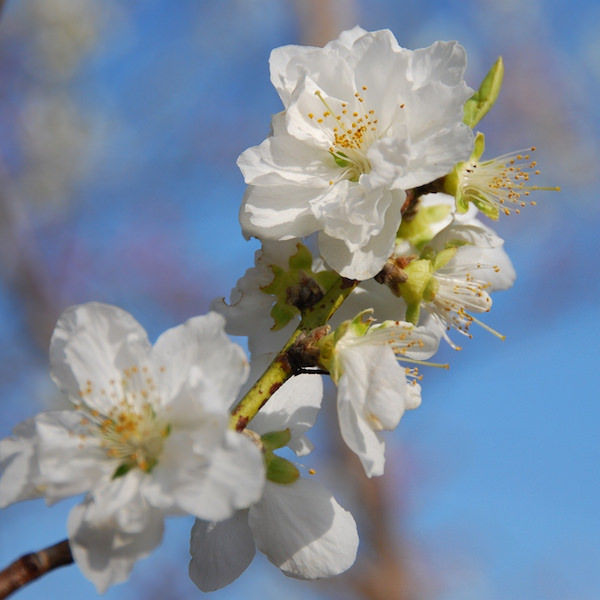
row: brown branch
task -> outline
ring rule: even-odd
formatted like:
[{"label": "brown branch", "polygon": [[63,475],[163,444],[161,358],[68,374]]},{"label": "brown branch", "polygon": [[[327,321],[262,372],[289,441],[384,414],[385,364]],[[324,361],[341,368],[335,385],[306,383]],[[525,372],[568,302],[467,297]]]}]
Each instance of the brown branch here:
[{"label": "brown branch", "polygon": [[54,545],[34,553],[27,554],[19,558],[0,573],[0,600],[3,600],[17,590],[34,580],[57,568],[68,565],[74,562],[69,545],[68,540],[64,540]]}]

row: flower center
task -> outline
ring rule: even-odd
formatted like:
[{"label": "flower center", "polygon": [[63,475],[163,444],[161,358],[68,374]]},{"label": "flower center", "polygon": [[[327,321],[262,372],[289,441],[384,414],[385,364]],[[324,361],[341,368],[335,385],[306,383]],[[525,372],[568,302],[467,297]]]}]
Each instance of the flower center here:
[{"label": "flower center", "polygon": [[[107,457],[116,461],[117,466],[113,477],[119,477],[136,467],[149,474],[156,465],[163,450],[165,438],[170,434],[170,425],[156,414],[155,407],[158,399],[151,396],[156,387],[146,367],[134,366],[123,370],[123,377],[119,380],[110,380],[108,389],[96,390],[92,382],[88,380],[86,389],[80,391],[81,401],[77,408],[83,413],[81,424],[86,427],[87,433],[99,439],[101,447],[105,449]],[[101,411],[94,407],[100,403],[92,401],[98,393],[101,397],[100,405],[106,406],[110,403],[108,410]]]},{"label": "flower center", "polygon": [[[371,165],[366,155],[368,148],[377,138],[377,126],[378,120],[373,109],[366,109],[364,105],[364,97],[358,92],[354,93],[353,108],[349,108],[349,103],[342,101],[336,111],[324,97],[318,89],[315,93],[325,108],[321,116],[316,117],[314,113],[308,113],[308,117],[314,120],[324,128],[331,140],[331,144],[328,150],[338,166],[342,168],[342,172],[335,181],[329,181],[330,186],[344,178],[356,183],[360,176],[371,172]],[[362,86],[362,92],[366,91],[368,87]]]}]

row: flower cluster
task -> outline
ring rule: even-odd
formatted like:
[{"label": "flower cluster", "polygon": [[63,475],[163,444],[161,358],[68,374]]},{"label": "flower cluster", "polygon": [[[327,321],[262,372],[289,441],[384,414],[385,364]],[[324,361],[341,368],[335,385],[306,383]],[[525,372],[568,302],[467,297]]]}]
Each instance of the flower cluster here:
[{"label": "flower cluster", "polygon": [[[273,117],[271,135],[259,145],[245,151],[237,161],[248,185],[239,216],[245,236],[257,236],[262,244],[252,268],[239,280],[229,303],[217,299],[210,314],[193,318],[161,335],[153,346],[132,316],[117,307],[94,303],[68,308],[59,319],[50,346],[51,375],[69,403],[69,409],[41,413],[15,427],[14,436],[0,441],[0,506],[40,496],[49,502],[84,494],[67,521],[69,544],[75,561],[100,592],[127,578],[136,560],[150,553],[161,540],[164,517],[188,514],[197,517],[191,535],[190,578],[205,592],[228,585],[248,567],[257,548],[286,575],[310,580],[340,574],[354,563],[358,545],[356,523],[330,492],[277,452],[287,446],[300,457],[313,450],[306,433],[316,420],[323,398],[322,374],[328,374],[336,387],[340,436],[360,460],[368,477],[384,474],[385,432],[396,429],[405,411],[421,405],[421,371],[443,340],[458,350],[458,338],[470,338],[475,324],[502,338],[478,318],[492,307],[491,293],[511,287],[516,275],[499,237],[480,217],[495,219],[526,206],[537,167],[529,150],[482,162],[483,135],[472,130],[496,100],[502,77],[502,62],[498,60],[476,93],[465,84],[466,52],[456,42],[440,42],[414,52],[400,47],[389,30],[369,33],[356,26],[322,48],[288,46],[272,51],[271,78],[285,109]],[[247,336],[251,359],[226,337],[225,333]]]}]

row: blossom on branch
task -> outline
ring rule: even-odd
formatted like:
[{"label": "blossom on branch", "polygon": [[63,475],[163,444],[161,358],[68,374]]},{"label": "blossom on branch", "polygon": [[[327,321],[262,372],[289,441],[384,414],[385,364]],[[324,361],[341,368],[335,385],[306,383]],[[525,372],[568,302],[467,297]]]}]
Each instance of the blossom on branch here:
[{"label": "blossom on branch", "polygon": [[430,183],[450,172],[457,162],[466,160],[472,151],[473,137],[471,129],[463,123],[463,106],[473,92],[462,80],[467,60],[464,49],[455,42],[437,42],[428,48],[412,51],[400,47],[389,29],[368,33],[357,26],[323,48],[287,46],[273,50],[270,61],[271,79],[286,109],[274,117],[271,136],[260,145],[246,150],[237,161],[249,186],[241,209],[240,218],[245,235],[280,240],[303,237],[318,231],[321,255],[333,269],[345,277],[362,280],[376,275],[392,252],[407,190]]},{"label": "blossom on branch", "polygon": [[[284,476],[268,473],[263,497],[248,509],[239,511],[229,519],[218,523],[197,520],[192,531],[190,546],[190,577],[201,590],[210,591],[224,587],[240,576],[253,559],[256,547],[287,576],[303,579],[317,579],[336,575],[348,569],[354,562],[358,546],[358,537],[355,523],[351,514],[340,506],[329,491],[313,480],[299,477],[299,472],[289,461],[276,457],[297,471],[283,483]],[[299,455],[306,455],[312,448],[303,434],[314,424],[322,400],[322,383],[319,377],[307,375],[295,378],[287,382],[275,393],[251,422],[254,435],[261,435],[263,440],[272,432],[289,435],[287,445]]]},{"label": "blossom on branch", "polygon": [[228,411],[247,376],[248,366],[243,350],[228,340],[223,331],[224,319],[215,313],[197,317],[163,333],[152,347],[143,329],[130,314],[114,306],[92,303],[68,308],[59,319],[50,346],[51,376],[73,406],[70,410],[50,411],[37,415],[16,428],[14,437],[0,441],[0,464],[4,473],[0,482],[0,506],[33,497],[45,497],[49,503],[85,492],[84,502],[73,509],[68,522],[69,541],[75,561],[100,592],[127,577],[136,560],[148,554],[161,541],[164,515],[189,514],[218,522],[259,499],[264,485],[264,465],[259,451],[248,438],[227,429]]},{"label": "blossom on branch", "polygon": [[333,335],[333,348],[328,352],[326,347],[329,342],[325,339],[322,346],[321,364],[329,369],[332,378],[338,387],[337,406],[341,435],[348,447],[356,453],[369,477],[383,475],[385,460],[385,442],[380,432],[395,429],[406,410],[417,408],[421,402],[421,390],[416,369],[403,366],[397,361],[419,362],[432,356],[438,347],[439,337],[423,327],[414,327],[411,323],[388,321],[371,327],[372,319],[363,320],[364,312],[351,321],[343,323]]}]

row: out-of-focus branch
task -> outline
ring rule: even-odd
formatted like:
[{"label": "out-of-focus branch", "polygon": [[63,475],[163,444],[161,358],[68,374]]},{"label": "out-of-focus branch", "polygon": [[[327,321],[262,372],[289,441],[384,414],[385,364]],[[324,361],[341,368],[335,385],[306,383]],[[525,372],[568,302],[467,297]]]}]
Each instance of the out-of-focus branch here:
[{"label": "out-of-focus branch", "polygon": [[296,0],[296,11],[299,19],[300,31],[300,42],[304,45],[322,46],[336,38],[341,31],[357,24],[358,20],[358,10],[356,0]]},{"label": "out-of-focus branch", "polygon": [[5,169],[0,163],[0,264],[5,270],[5,281],[22,302],[31,337],[39,348],[46,352],[57,314],[56,299],[51,293],[40,267],[40,263],[36,255],[34,238],[29,226],[25,209],[15,196]]},{"label": "out-of-focus branch", "polygon": [[[341,441],[336,450],[340,461],[345,462],[344,471],[352,482],[358,503],[362,509],[362,521],[359,525],[361,530],[361,542],[371,551],[360,556],[355,567],[346,575],[346,580],[357,596],[366,600],[413,600],[419,596],[415,579],[408,570],[403,549],[404,544],[395,537],[394,533],[397,529],[393,524],[398,521],[398,514],[393,514],[388,501],[390,481],[389,474],[371,479],[367,478],[357,458]],[[331,415],[333,422],[336,415]]]},{"label": "out-of-focus branch", "polygon": [[2,571],[0,573],[0,600],[4,599],[22,587],[54,569],[73,563],[73,559],[67,539],[60,542],[42,550],[22,556]]}]

